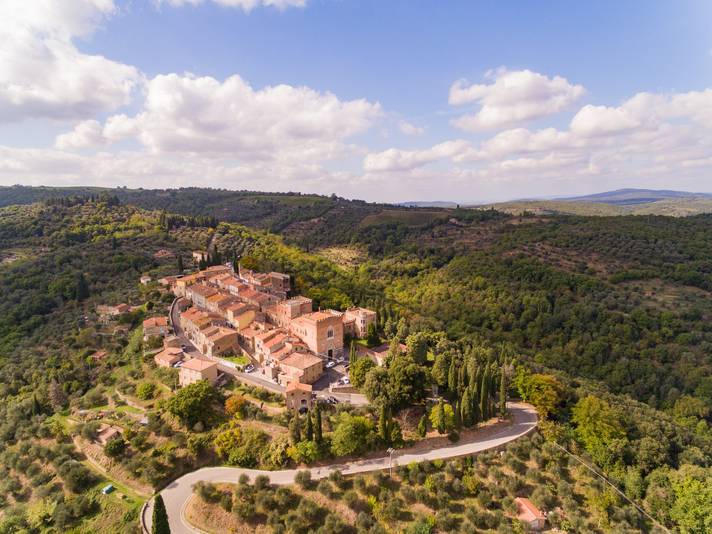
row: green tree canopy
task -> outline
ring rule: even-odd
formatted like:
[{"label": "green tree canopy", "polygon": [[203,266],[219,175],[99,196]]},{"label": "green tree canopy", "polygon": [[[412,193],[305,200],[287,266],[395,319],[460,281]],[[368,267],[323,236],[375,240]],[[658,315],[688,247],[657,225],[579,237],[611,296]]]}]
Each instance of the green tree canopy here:
[{"label": "green tree canopy", "polygon": [[343,456],[364,453],[371,445],[375,437],[375,425],[369,418],[362,416],[357,416],[344,412],[339,415],[332,437],[332,452],[337,456]]},{"label": "green tree canopy", "polygon": [[185,425],[192,426],[200,421],[204,421],[209,418],[214,414],[214,406],[218,399],[216,389],[204,380],[202,380],[184,387],[178,391],[178,393],[167,402],[167,410],[173,415],[179,418]]}]

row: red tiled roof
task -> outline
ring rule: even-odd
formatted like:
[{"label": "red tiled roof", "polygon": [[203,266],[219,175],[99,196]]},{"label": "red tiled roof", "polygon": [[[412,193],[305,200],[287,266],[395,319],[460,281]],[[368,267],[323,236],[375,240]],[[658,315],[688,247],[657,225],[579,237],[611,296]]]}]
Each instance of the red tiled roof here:
[{"label": "red tiled roof", "polygon": [[297,381],[290,381],[286,387],[286,391],[289,392],[295,390],[301,390],[307,392],[312,392],[312,385],[308,384],[301,383]]},{"label": "red tiled roof", "polygon": [[183,364],[182,369],[187,369],[201,372],[210,368],[217,365],[217,363],[211,361],[194,358],[189,360]]},{"label": "red tiled roof", "polygon": [[303,370],[309,368],[322,362],[322,359],[309,353],[294,353],[281,362],[281,366],[287,366]]},{"label": "red tiled roof", "polygon": [[538,519],[539,520],[545,519],[543,513],[527,498],[518,497],[514,499],[518,506],[518,519],[519,519],[528,523]]},{"label": "red tiled roof", "polygon": [[164,326],[168,326],[168,317],[153,317],[143,321],[143,327],[146,328]]}]

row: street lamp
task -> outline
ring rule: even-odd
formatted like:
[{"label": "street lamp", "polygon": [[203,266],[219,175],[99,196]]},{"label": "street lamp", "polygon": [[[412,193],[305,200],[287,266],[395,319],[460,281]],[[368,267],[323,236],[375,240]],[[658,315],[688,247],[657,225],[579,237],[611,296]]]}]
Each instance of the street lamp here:
[{"label": "street lamp", "polygon": [[388,448],[387,451],[389,454],[389,477],[392,478],[392,464],[393,454],[395,451],[396,450],[392,448]]}]

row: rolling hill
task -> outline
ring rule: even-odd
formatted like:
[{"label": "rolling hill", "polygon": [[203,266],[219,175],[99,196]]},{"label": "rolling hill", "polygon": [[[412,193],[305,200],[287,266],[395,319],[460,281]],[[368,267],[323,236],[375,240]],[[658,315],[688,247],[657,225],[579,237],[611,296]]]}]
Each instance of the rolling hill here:
[{"label": "rolling hill", "polygon": [[618,190],[583,196],[535,200],[521,200],[498,203],[485,206],[513,214],[520,214],[528,212],[540,215],[575,215],[598,216],[639,215],[664,215],[678,217],[712,212],[712,194],[665,190],[633,189]]}]

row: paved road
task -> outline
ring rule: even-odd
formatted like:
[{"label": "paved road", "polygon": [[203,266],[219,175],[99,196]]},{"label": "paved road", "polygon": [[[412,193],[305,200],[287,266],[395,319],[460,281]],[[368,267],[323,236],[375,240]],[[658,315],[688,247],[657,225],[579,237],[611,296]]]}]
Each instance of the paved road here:
[{"label": "paved road", "polygon": [[[197,531],[189,526],[183,518],[184,507],[192,493],[192,485],[199,481],[236,483],[240,475],[247,474],[252,480],[259,475],[267,475],[273,484],[282,485],[293,483],[297,470],[266,471],[228,467],[208,467],[189,473],[173,482],[161,492],[168,512],[171,531],[174,534],[193,534]],[[401,465],[428,460],[444,459],[465,456],[501,446],[530,432],[537,426],[537,416],[535,410],[529,405],[521,403],[509,403],[508,407],[513,417],[513,424],[483,438],[473,440],[466,443],[459,443],[424,452],[409,453],[407,448],[397,452],[393,459],[393,465]],[[351,474],[388,469],[390,465],[388,456],[379,458],[332,465],[311,469],[312,479],[319,479],[327,477],[331,471],[340,470],[345,474]]]}]

